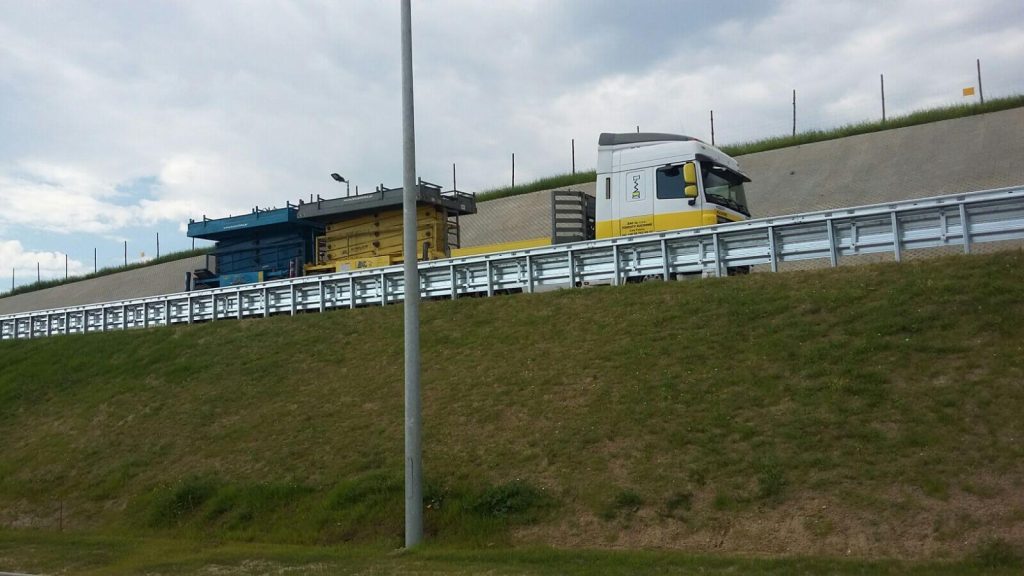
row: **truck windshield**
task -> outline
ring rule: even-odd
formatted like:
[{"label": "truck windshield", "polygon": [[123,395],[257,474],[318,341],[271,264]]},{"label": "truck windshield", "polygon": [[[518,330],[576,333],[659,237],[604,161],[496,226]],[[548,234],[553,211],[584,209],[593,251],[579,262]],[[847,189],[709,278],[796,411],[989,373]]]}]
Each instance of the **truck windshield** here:
[{"label": "truck windshield", "polygon": [[743,185],[744,179],[741,175],[722,166],[705,162],[700,163],[705,196],[708,202],[728,207],[749,217],[750,215],[748,208]]}]

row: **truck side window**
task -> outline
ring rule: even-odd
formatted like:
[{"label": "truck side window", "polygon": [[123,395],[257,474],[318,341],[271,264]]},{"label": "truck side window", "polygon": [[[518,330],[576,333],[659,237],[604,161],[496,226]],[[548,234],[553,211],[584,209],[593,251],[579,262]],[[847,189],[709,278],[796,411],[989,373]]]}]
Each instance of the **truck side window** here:
[{"label": "truck side window", "polygon": [[678,166],[671,166],[658,169],[656,177],[656,195],[658,199],[680,199],[684,198],[684,191],[685,185],[681,168]]}]

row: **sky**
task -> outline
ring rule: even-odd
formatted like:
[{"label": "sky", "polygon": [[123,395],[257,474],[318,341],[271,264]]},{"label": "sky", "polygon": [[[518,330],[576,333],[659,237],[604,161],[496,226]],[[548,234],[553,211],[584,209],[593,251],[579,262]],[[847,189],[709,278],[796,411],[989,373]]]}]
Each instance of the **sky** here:
[{"label": "sky", "polygon": [[[154,257],[158,234],[161,254],[193,246],[185,231],[189,219],[217,218],[314,196],[335,197],[346,192],[329,174],[339,172],[363,191],[402,185],[399,1],[395,0],[214,1],[105,0],[0,0],[0,290],[29,282],[62,276],[89,272],[107,266],[129,263]],[[792,90],[797,90],[797,130],[832,127],[881,117],[880,74],[884,74],[888,116],[934,106],[977,101],[961,90],[977,84],[976,59],[980,59],[985,98],[1024,93],[1024,3],[1019,0],[758,1],[624,0],[416,0],[412,1],[417,176],[450,188],[455,163],[459,190],[475,191],[509,184],[513,152],[517,183],[572,170],[571,141],[578,170],[594,167],[599,133],[636,131],[683,133],[710,141],[710,111],[714,111],[716,144],[726,144],[788,133],[792,128]]]}]

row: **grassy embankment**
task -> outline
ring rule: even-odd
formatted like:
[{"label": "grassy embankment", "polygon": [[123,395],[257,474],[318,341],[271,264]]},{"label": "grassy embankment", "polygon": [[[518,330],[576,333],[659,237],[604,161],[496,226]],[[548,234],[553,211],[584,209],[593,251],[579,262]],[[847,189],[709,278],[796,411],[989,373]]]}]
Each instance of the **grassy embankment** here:
[{"label": "grassy embankment", "polygon": [[[701,553],[955,560],[988,554],[1009,567],[1019,560],[1024,504],[1024,298],[1024,253],[1019,252],[806,272],[426,303],[422,310],[427,534],[433,543],[464,548],[545,545],[576,548],[669,548]],[[313,315],[12,342],[0,347],[0,525],[96,534],[116,540],[129,534],[196,542],[247,541],[300,545],[345,544],[383,548],[399,546],[402,532],[402,308],[395,306]]]},{"label": "grassy embankment", "polygon": [[[754,141],[718,146],[727,154],[734,157],[760,152],[900,128],[1016,108],[1024,107],[1024,94],[1008,97],[992,99],[982,104],[964,104],[916,111],[903,115],[891,117],[884,122],[876,120],[850,124],[830,129],[800,132],[793,136],[789,135],[765,138]],[[506,186],[484,190],[477,194],[478,202],[520,194],[565,187],[586,182],[593,182],[596,178],[596,172],[591,170],[569,174],[562,174],[543,178],[514,187]]]}]

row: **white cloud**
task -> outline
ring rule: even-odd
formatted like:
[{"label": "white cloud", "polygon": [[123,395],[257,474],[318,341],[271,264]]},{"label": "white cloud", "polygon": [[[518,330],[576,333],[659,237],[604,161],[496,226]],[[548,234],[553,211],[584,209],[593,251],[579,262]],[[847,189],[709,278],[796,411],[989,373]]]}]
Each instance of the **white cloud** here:
[{"label": "white cloud", "polygon": [[8,226],[18,226],[58,233],[104,233],[129,225],[133,220],[133,207],[114,204],[111,200],[120,196],[114,186],[103,182],[81,171],[63,166],[56,166],[33,162],[0,173],[0,223]]},{"label": "white cloud", "polygon": [[23,283],[28,279],[35,280],[37,275],[37,264],[39,268],[39,275],[43,280],[55,278],[63,278],[65,274],[65,261],[67,265],[67,272],[71,275],[80,275],[89,271],[82,262],[74,259],[65,260],[65,254],[57,252],[26,251],[20,242],[16,240],[0,241],[0,272],[6,274],[5,278],[9,279],[12,269],[16,278],[16,283]]},{"label": "white cloud", "polygon": [[[263,4],[226,0],[214,3],[125,3],[116,10],[98,10],[87,3],[65,2],[58,11],[33,3],[7,3],[0,20],[0,226],[82,234],[127,234],[132,227],[183,223],[203,215],[216,217],[314,195],[335,196],[342,191],[327,175],[339,171],[365,190],[378,184],[399,185],[401,173],[398,12],[395,4],[372,1]],[[675,2],[483,2],[440,0],[414,4],[418,167],[423,179],[449,183],[451,163],[458,162],[460,188],[472,190],[509,182],[509,153],[517,154],[517,181],[569,170],[569,139],[576,138],[577,168],[593,167],[599,132],[642,129],[685,132],[709,139],[708,110],[715,109],[718,144],[786,133],[790,127],[790,90],[798,90],[798,128],[820,128],[879,116],[878,75],[885,72],[890,115],[935,103],[959,102],[959,89],[973,82],[974,58],[983,58],[986,96],[1024,91],[1024,9],[1018,0],[910,0],[882,3],[843,1],[722,2],[683,9]],[[149,178],[144,194],[129,184]]]}]

